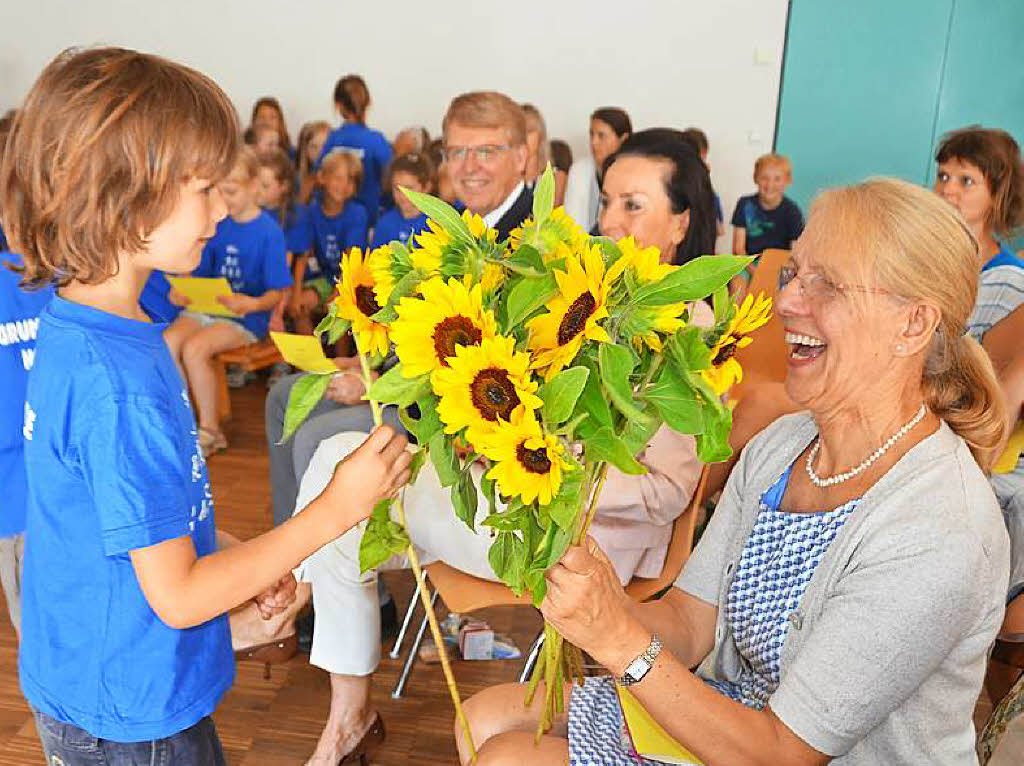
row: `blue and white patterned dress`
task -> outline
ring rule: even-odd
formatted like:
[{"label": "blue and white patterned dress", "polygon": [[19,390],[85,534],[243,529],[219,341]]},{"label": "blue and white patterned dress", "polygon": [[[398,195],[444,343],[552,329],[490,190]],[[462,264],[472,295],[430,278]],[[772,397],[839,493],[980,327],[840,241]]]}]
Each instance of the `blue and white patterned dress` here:
[{"label": "blue and white patterned dress", "polygon": [[[854,500],[832,510],[812,513],[795,513],[778,510],[792,471],[792,465],[760,499],[760,511],[750,536],[745,544],[728,594],[726,618],[740,654],[747,660],[748,669],[735,684],[704,680],[718,691],[754,709],[762,710],[779,683],[780,655],[792,617],[818,565],[859,501]],[[660,763],[632,755],[624,726],[613,680],[606,676],[589,678],[584,686],[573,688],[569,709],[568,731],[571,766],[609,766]]]}]

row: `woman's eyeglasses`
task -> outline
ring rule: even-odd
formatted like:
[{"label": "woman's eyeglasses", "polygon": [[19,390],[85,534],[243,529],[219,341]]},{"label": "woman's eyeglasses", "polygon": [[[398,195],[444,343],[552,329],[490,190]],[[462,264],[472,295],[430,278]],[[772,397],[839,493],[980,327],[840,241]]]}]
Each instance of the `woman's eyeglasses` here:
[{"label": "woman's eyeglasses", "polygon": [[802,297],[815,302],[826,302],[833,299],[839,295],[851,291],[890,295],[889,291],[883,289],[851,284],[837,283],[820,274],[813,272],[801,275],[794,263],[787,263],[780,268],[778,279],[778,288],[780,293],[788,285],[796,279]]}]

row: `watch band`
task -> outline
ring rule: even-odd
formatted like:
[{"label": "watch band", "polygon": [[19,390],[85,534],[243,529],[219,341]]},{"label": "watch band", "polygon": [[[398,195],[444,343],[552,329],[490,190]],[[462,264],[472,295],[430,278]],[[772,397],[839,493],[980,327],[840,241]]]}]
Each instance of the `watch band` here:
[{"label": "watch band", "polygon": [[618,681],[622,686],[629,686],[640,682],[650,670],[663,647],[659,638],[652,634],[651,641],[647,649],[633,660],[627,667]]}]

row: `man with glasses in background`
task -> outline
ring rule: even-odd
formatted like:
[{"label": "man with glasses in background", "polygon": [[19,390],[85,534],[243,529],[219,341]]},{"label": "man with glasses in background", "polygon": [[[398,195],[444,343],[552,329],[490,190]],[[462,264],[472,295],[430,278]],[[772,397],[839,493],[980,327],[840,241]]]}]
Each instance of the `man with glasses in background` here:
[{"label": "man with glasses in background", "polygon": [[488,227],[497,230],[499,240],[503,240],[531,214],[533,192],[523,183],[528,151],[526,144],[526,123],[520,106],[502,93],[491,91],[477,91],[461,94],[451,101],[442,124],[445,162],[457,199],[471,212],[481,216]]}]

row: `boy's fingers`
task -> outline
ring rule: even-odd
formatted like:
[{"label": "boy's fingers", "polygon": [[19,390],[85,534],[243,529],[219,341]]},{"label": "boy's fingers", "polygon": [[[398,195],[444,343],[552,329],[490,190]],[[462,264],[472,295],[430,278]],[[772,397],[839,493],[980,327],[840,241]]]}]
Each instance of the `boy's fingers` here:
[{"label": "boy's fingers", "polygon": [[382,425],[375,428],[367,438],[361,448],[376,453],[381,452],[389,443],[394,434],[394,430],[389,425]]},{"label": "boy's fingers", "polygon": [[407,440],[404,435],[395,435],[385,447],[381,451],[381,458],[389,465],[396,463],[403,454],[408,454],[406,448],[407,444]]}]

